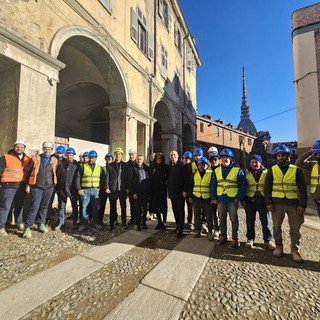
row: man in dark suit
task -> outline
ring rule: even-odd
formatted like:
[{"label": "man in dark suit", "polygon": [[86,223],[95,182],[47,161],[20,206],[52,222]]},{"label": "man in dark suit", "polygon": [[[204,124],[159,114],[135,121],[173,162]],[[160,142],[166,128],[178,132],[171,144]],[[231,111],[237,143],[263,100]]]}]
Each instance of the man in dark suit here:
[{"label": "man in dark suit", "polygon": [[184,208],[184,200],[187,195],[187,191],[185,189],[184,169],[182,161],[179,158],[177,151],[173,150],[170,153],[170,158],[168,180],[168,195],[171,201],[173,211],[176,222],[176,229],[178,234],[178,238],[182,238],[183,234],[184,222],[185,217]]},{"label": "man in dark suit", "polygon": [[110,223],[109,230],[113,230],[117,218],[116,209],[116,203],[119,198],[121,209],[121,213],[122,227],[126,229],[128,228],[126,220],[126,198],[129,191],[128,189],[129,185],[129,168],[127,164],[122,160],[123,154],[123,148],[116,148],[114,152],[115,160],[109,165],[108,170],[106,176],[106,193],[109,194],[110,206]]}]

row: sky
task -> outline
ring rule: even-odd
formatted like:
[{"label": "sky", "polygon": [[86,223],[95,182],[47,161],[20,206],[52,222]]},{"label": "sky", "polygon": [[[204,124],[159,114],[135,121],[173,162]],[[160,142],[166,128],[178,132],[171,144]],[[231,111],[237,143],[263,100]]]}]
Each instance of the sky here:
[{"label": "sky", "polygon": [[190,30],[196,41],[196,45],[203,65],[197,69],[197,101],[198,115],[209,113],[214,120],[219,118],[226,123],[231,122],[236,128],[240,121],[242,97],[242,67],[245,67],[248,103],[250,108],[250,117],[258,131],[269,131],[273,142],[297,141],[297,129],[295,103],[293,55],[291,35],[292,27],[291,14],[296,10],[318,2],[305,0],[178,0]]}]

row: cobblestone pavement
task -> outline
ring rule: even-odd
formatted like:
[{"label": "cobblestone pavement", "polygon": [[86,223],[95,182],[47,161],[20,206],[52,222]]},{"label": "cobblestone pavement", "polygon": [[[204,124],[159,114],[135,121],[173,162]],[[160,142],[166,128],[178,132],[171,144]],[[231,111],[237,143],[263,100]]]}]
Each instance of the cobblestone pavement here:
[{"label": "cobblestone pavement", "polygon": [[[289,254],[288,224],[285,219],[284,231],[285,256],[281,258],[273,258],[271,250],[264,248],[260,223],[257,222],[257,237],[254,249],[246,248],[243,242],[238,250],[234,251],[227,246],[215,246],[203,271],[180,314],[179,319],[291,319],[320,319],[320,244],[318,240],[320,232],[318,227],[302,227],[302,255],[306,261],[302,264],[294,263]],[[121,301],[131,293],[138,286],[140,282],[180,241],[171,230],[158,232],[130,250],[25,315],[22,319],[102,319]],[[115,228],[115,232],[90,230],[80,235],[68,227],[62,232],[50,232],[44,235],[33,231],[33,238],[28,240],[22,239],[18,231],[11,229],[9,236],[0,239],[1,252],[0,269],[0,291],[75,255],[81,254],[84,250],[103,243],[125,231],[120,227]],[[245,215],[241,208],[239,212],[241,234],[240,241],[245,241]],[[310,221],[319,222],[319,218],[314,216],[305,216]],[[153,305],[146,305],[147,309]],[[141,314],[141,319],[145,319]]]}]

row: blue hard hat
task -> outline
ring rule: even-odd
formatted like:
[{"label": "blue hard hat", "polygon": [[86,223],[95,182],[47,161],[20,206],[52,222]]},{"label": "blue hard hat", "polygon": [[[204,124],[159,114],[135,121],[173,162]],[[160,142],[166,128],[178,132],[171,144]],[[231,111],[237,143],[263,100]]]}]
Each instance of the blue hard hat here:
[{"label": "blue hard hat", "polygon": [[320,140],[317,140],[313,145],[312,150],[313,154],[320,153]]},{"label": "blue hard hat", "polygon": [[220,153],[220,157],[226,156],[229,157],[234,158],[234,153],[232,152],[233,151],[227,148],[223,149]]},{"label": "blue hard hat", "polygon": [[214,152],[210,154],[210,159],[215,158],[220,158],[220,155],[216,152]]},{"label": "blue hard hat", "polygon": [[208,159],[205,157],[201,157],[197,162],[197,164],[207,164],[208,166],[209,162],[208,164]]},{"label": "blue hard hat", "polygon": [[66,150],[64,146],[61,145],[56,148],[56,153],[63,154],[67,153],[66,152]]},{"label": "blue hard hat", "polygon": [[89,156],[89,152],[85,151],[84,153],[83,151],[82,157],[88,157]]},{"label": "blue hard hat", "polygon": [[282,153],[287,154],[289,157],[290,153],[290,149],[284,144],[282,145],[280,145],[275,148],[273,154],[274,152],[274,156],[275,155]]},{"label": "blue hard hat", "polygon": [[187,158],[192,159],[192,153],[190,151],[186,151],[183,155],[184,158]]},{"label": "blue hard hat", "polygon": [[203,150],[201,149],[203,148],[196,148],[194,151],[194,156],[203,156],[204,154]]},{"label": "blue hard hat", "polygon": [[114,157],[112,153],[108,153],[105,155],[105,159],[108,157],[113,159]]},{"label": "blue hard hat", "polygon": [[76,155],[76,152],[74,148],[70,147],[66,150],[66,154],[71,154]]},{"label": "blue hard hat", "polygon": [[89,159],[90,157],[93,158],[93,157],[97,158],[98,156],[97,152],[94,150],[90,150],[88,154]]}]

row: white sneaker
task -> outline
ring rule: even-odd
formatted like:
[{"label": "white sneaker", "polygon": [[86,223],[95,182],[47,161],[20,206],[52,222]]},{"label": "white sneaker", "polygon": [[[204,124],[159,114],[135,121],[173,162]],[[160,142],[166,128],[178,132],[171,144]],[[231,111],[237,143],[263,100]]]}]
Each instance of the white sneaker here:
[{"label": "white sneaker", "polygon": [[247,240],[247,241],[245,245],[247,247],[252,249],[254,247],[254,243],[253,240]]},{"label": "white sneaker", "polygon": [[268,241],[264,242],[264,245],[269,249],[274,250],[276,248],[275,244],[271,241]]},{"label": "white sneaker", "polygon": [[201,233],[207,234],[208,233],[208,229],[206,225],[206,224],[203,223],[201,227]]},{"label": "white sneaker", "polygon": [[291,252],[293,260],[294,261],[300,263],[304,262],[304,261],[301,256],[299,252],[296,250],[295,250]]},{"label": "white sneaker", "polygon": [[277,257],[281,257],[283,254],[283,246],[281,245],[276,245],[276,247],[273,252],[273,256]]}]

